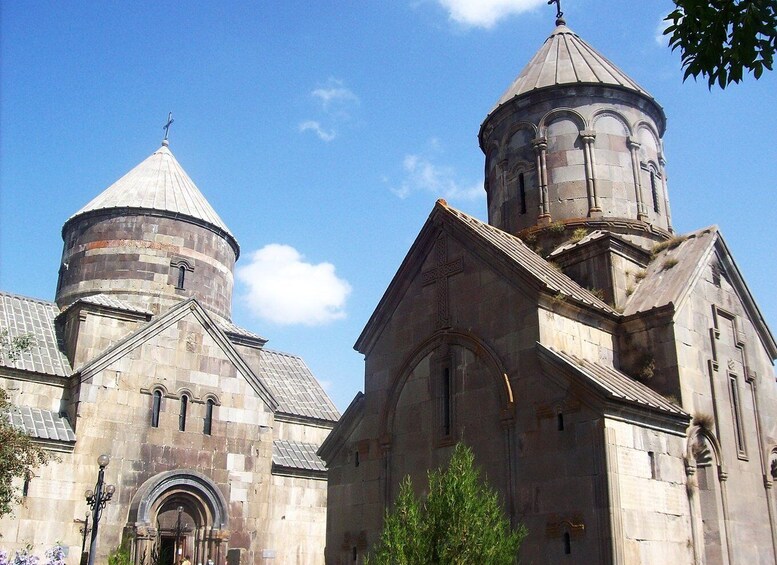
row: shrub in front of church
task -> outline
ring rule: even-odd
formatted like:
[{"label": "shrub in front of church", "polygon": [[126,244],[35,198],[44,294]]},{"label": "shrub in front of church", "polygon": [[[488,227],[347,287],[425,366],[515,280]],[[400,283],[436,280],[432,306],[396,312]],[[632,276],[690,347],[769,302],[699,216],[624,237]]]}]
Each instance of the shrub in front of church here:
[{"label": "shrub in front of church", "polygon": [[439,469],[428,474],[429,494],[423,501],[415,497],[411,480],[407,476],[403,481],[393,510],[386,514],[379,543],[367,563],[378,565],[419,565],[432,563],[458,565],[477,563],[493,565],[513,565],[517,560],[517,552],[527,532],[523,526],[512,528],[500,505],[496,492],[487,485],[474,465],[474,456],[471,449],[462,444],[457,444],[447,469]]}]

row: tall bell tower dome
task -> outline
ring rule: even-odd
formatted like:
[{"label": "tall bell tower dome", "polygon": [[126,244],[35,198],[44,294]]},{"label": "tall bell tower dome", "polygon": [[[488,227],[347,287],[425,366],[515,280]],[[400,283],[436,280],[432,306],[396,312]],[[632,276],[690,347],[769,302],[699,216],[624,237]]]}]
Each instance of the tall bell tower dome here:
[{"label": "tall bell tower dome", "polygon": [[602,229],[621,234],[636,243],[646,245],[669,237],[672,231],[662,141],[666,120],[663,110],[651,95],[573,32],[559,15],[553,32],[503,95],[481,125],[478,142],[485,155],[485,186],[487,193],[489,223],[515,235],[546,239],[548,234],[570,231],[577,228]]},{"label": "tall bell tower dome", "polygon": [[205,308],[222,319],[230,320],[233,284],[233,267],[239,255],[239,245],[230,231],[174,157],[165,138],[160,148],[68,219],[62,229],[64,244],[56,302],[62,308],[83,297],[104,294],[157,313],[184,299],[195,296]]}]

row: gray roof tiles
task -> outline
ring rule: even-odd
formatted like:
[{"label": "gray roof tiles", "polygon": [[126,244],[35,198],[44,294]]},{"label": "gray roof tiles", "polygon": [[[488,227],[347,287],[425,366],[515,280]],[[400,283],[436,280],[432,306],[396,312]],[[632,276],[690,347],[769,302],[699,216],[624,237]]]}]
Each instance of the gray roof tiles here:
[{"label": "gray roof tiles", "polygon": [[688,290],[696,272],[708,263],[703,260],[704,256],[712,252],[718,233],[717,227],[711,226],[674,239],[676,245],[670,245],[655,255],[645,271],[645,276],[636,286],[625,307],[623,314],[626,316],[664,306],[671,303],[677,305],[681,298]]},{"label": "gray roof tiles", "polygon": [[513,98],[537,89],[566,84],[598,84],[616,86],[635,91],[651,99],[653,99],[643,88],[566,26],[559,24],[531,60],[497,102],[495,109]]},{"label": "gray roof tiles", "polygon": [[267,349],[263,349],[260,355],[260,366],[255,370],[257,374],[267,386],[279,403],[279,411],[287,414],[336,422],[340,416],[338,411],[324,390],[301,358],[296,356]]},{"label": "gray roof tiles", "polygon": [[63,310],[66,310],[78,303],[83,303],[110,308],[123,311],[142,314],[151,315],[154,313],[148,310],[106,294],[97,294],[80,298],[75,302]]},{"label": "gray roof tiles", "polygon": [[319,471],[324,472],[327,470],[324,462],[316,453],[318,446],[313,444],[283,440],[277,440],[273,442],[273,450],[272,461],[273,465],[290,469],[297,469],[309,471]]},{"label": "gray roof tiles", "polygon": [[63,377],[71,375],[72,369],[68,360],[63,351],[56,332],[54,321],[59,312],[57,305],[52,302],[16,295],[0,291],[0,330],[7,329],[10,338],[28,334],[33,336],[35,344],[27,351],[22,353],[19,359],[13,361],[5,357],[0,357],[0,366],[8,367],[42,374]]},{"label": "gray roof tiles", "polygon": [[596,363],[538,344],[544,350],[575,369],[598,389],[610,398],[677,415],[687,415],[682,409],[653,390],[616,369]]},{"label": "gray roof tiles", "polygon": [[12,425],[24,431],[30,436],[34,438],[68,442],[75,442],[76,437],[67,418],[54,412],[26,406],[14,406],[6,414]]},{"label": "gray roof tiles", "polygon": [[68,221],[80,215],[99,210],[122,208],[134,208],[168,212],[173,214],[187,216],[205,222],[223,231],[234,240],[234,236],[175,158],[167,146],[163,145],[151,155],[105,190],[73,215]]},{"label": "gray roof tiles", "polygon": [[618,315],[617,311],[550,264],[527,246],[518,238],[514,236],[444,204],[438,203],[444,210],[463,224],[469,230],[485,240],[508,256],[515,264],[529,273],[553,292],[573,299],[597,310],[613,315]]}]

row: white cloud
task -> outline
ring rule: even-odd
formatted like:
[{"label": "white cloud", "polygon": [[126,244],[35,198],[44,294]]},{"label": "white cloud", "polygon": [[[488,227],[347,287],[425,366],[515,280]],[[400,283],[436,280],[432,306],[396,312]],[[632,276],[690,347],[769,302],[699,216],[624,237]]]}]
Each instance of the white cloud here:
[{"label": "white cloud", "polygon": [[[403,199],[416,192],[429,192],[438,197],[453,201],[459,200],[475,200],[483,197],[485,193],[481,182],[467,183],[457,179],[455,169],[451,166],[435,163],[432,155],[416,154],[408,154],[403,158],[402,168],[404,172],[404,177],[401,183],[391,190],[398,196]],[[432,139],[429,144],[430,153],[434,154],[442,152],[438,139]]]},{"label": "white cloud", "polygon": [[311,93],[312,96],[320,101],[324,109],[329,110],[335,104],[359,103],[359,99],[350,89],[346,88],[341,80],[330,78],[327,82],[325,86],[314,89]]},{"label": "white cloud", "polygon": [[312,90],[309,95],[317,102],[319,119],[302,121],[299,126],[299,132],[312,131],[323,141],[329,142],[335,139],[339,127],[350,122],[352,109],[359,104],[359,97],[346,87],[343,81],[335,78],[330,78],[322,85]]},{"label": "white cloud", "polygon": [[547,4],[547,0],[437,0],[440,5],[448,11],[450,19],[466,26],[486,28],[491,28],[500,20],[509,16],[529,11],[543,4]]},{"label": "white cloud", "polygon": [[322,325],[345,317],[345,302],[351,291],[350,283],[336,276],[334,264],[326,263],[312,264],[304,261],[304,256],[291,246],[280,244],[270,244],[250,254],[247,264],[237,268],[237,278],[248,287],[243,298],[254,316],[279,324],[288,325],[301,324],[311,326]]},{"label": "white cloud", "polygon": [[309,120],[299,124],[299,132],[311,131],[315,132],[318,137],[325,142],[329,142],[335,139],[336,135],[336,130],[325,130],[318,121]]},{"label": "white cloud", "polygon": [[663,34],[665,30],[672,22],[664,21],[663,16],[656,27],[654,38],[657,44],[661,47],[667,47],[669,44],[669,36]]}]

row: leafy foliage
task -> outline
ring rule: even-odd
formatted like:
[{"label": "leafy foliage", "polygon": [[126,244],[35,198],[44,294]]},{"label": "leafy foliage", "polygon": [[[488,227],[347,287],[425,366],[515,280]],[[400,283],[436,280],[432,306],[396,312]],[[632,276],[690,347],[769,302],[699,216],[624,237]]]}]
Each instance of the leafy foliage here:
[{"label": "leafy foliage", "polygon": [[663,34],[669,36],[669,44],[673,50],[680,48],[685,81],[689,76],[697,77],[701,75],[707,78],[710,89],[716,83],[723,89],[732,82],[739,83],[745,71],[751,72],[757,80],[765,70],[772,70],[777,40],[777,0],[674,0],[675,8],[665,19],[669,24]]},{"label": "leafy foliage", "polygon": [[35,343],[33,334],[24,334],[12,337],[7,329],[2,329],[0,332],[0,359],[6,359],[12,362],[18,360],[23,353],[33,347]]},{"label": "leafy foliage", "polygon": [[13,506],[21,501],[21,495],[19,486],[13,484],[13,480],[19,478],[28,479],[32,477],[34,469],[41,465],[45,465],[50,459],[49,453],[34,444],[29,436],[24,431],[13,426],[8,418],[8,413],[12,409],[5,390],[0,389],[0,517],[10,513]]},{"label": "leafy foliage", "polygon": [[122,544],[111,552],[108,556],[108,565],[132,565],[131,552],[128,540],[123,540]]},{"label": "leafy foliage", "polygon": [[[12,408],[5,390],[0,389],[0,517],[10,513],[13,506],[21,501],[20,490],[18,486],[14,486],[13,481],[18,478],[25,479],[31,478],[33,469],[48,462],[50,458],[48,453],[33,443],[29,436],[23,431],[13,426],[8,416]],[[2,329],[0,333],[0,359],[16,360],[26,351],[34,346],[34,338],[28,334],[11,337],[7,329]]]},{"label": "leafy foliage", "polygon": [[409,476],[403,481],[393,511],[387,512],[380,541],[370,562],[380,565],[424,565],[431,564],[460,565],[476,563],[494,565],[515,563],[518,550],[526,532],[523,526],[513,529],[503,512],[496,493],[481,478],[474,466],[474,455],[468,447],[458,443],[447,470],[439,469],[429,473],[429,493],[424,503],[415,498]]}]

